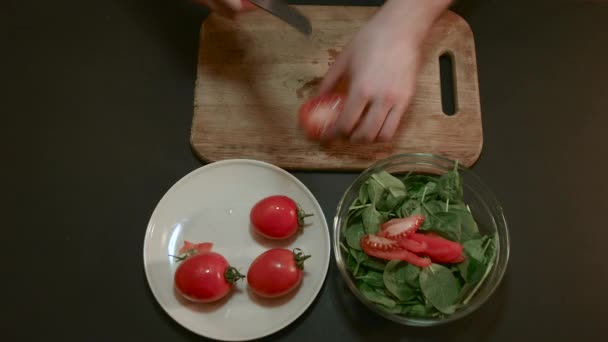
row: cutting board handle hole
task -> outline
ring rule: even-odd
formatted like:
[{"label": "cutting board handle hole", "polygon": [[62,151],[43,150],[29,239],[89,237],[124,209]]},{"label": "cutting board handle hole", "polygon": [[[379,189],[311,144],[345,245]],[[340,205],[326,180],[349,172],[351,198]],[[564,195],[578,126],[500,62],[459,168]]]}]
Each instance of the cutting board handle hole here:
[{"label": "cutting board handle hole", "polygon": [[456,103],[456,89],[454,67],[454,55],[450,52],[445,52],[439,56],[440,78],[441,96],[442,110],[444,114],[449,116],[453,115],[457,112]]}]

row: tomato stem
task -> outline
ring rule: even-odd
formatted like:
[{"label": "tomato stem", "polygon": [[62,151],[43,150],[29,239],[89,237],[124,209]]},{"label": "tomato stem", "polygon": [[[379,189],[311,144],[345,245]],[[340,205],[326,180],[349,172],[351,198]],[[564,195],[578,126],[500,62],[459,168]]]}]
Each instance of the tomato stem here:
[{"label": "tomato stem", "polygon": [[174,258],[178,260],[176,261],[182,261],[193,255],[197,254],[197,253],[196,249],[188,249],[184,254],[180,256],[170,255],[169,256]]},{"label": "tomato stem", "polygon": [[241,274],[236,268],[232,267],[228,267],[225,272],[224,276],[227,282],[231,284],[232,284],[239,280],[240,279],[245,278],[245,275]]},{"label": "tomato stem", "polygon": [[315,215],[311,213],[306,213],[300,206],[298,203],[297,207],[298,221],[298,225],[301,227],[305,225],[304,219],[307,217],[310,217]]},{"label": "tomato stem", "polygon": [[297,248],[296,247],[293,251],[294,257],[295,262],[297,267],[302,270],[304,269],[304,261],[307,259],[311,257],[311,255],[305,255],[301,249]]}]

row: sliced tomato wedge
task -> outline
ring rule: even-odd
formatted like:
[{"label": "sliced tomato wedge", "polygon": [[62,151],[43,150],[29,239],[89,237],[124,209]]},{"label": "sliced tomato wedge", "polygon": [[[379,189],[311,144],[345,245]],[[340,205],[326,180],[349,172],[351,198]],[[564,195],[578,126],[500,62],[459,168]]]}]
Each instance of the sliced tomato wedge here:
[{"label": "sliced tomato wedge", "polygon": [[451,241],[433,234],[427,234],[415,233],[410,236],[409,239],[423,243],[428,247],[421,253],[428,256],[434,261],[445,263],[457,263],[464,260],[463,251],[463,246],[457,242]]},{"label": "sliced tomato wedge", "polygon": [[367,255],[386,260],[401,260],[420,267],[424,267],[428,266],[432,263],[430,259],[420,257],[413,253],[399,246],[397,241],[373,235],[366,235],[361,238],[360,243],[363,250]]},{"label": "sliced tomato wedge", "polygon": [[408,217],[402,218],[398,218],[392,219],[386,222],[381,226],[381,230],[378,235],[397,240],[409,236],[417,231],[424,222],[426,216],[418,214],[420,215],[412,215]]},{"label": "sliced tomato wedge", "polygon": [[198,243],[196,244],[189,241],[184,241],[184,245],[182,246],[178,252],[180,255],[183,254],[198,254],[207,253],[211,251],[213,246],[213,243],[208,242]]},{"label": "sliced tomato wedge", "polygon": [[416,253],[423,253],[427,248],[427,246],[425,242],[421,242],[407,238],[402,238],[399,240],[397,240],[399,246],[409,251]]},{"label": "sliced tomato wedge", "polygon": [[321,136],[321,134],[333,124],[342,110],[344,104],[345,96],[338,94],[329,94],[325,95],[320,95],[313,98],[306,102],[300,107],[299,116],[300,123],[304,129],[308,138],[314,140],[318,140]]}]

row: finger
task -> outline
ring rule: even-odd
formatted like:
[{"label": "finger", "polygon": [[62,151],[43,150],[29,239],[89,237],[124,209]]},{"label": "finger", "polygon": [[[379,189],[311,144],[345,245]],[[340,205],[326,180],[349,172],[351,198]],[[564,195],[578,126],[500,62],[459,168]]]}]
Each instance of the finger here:
[{"label": "finger", "polygon": [[372,102],[372,103],[367,112],[362,118],[360,123],[354,130],[350,138],[350,142],[361,142],[370,143],[374,141],[378,135],[388,114],[392,104],[390,102],[381,100]]},{"label": "finger", "polygon": [[349,137],[359,121],[364,111],[368,105],[369,98],[365,92],[353,90],[348,95],[342,112],[339,116],[336,122],[336,127],[339,133]]},{"label": "finger", "polygon": [[331,65],[328,71],[324,77],[319,89],[319,94],[325,94],[330,92],[334,89],[341,78],[345,73],[347,69],[349,59],[349,55],[348,51],[343,51],[338,57],[335,62]]},{"label": "finger", "polygon": [[384,142],[391,140],[398,128],[402,117],[407,108],[407,102],[394,107],[390,110],[383,124],[377,137],[377,140]]}]

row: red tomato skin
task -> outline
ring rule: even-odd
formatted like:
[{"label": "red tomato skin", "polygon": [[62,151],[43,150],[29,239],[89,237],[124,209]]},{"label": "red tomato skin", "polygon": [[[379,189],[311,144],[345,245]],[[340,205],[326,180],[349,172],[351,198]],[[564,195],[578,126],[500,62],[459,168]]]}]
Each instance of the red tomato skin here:
[{"label": "red tomato skin", "polygon": [[[308,138],[312,140],[318,140],[325,129],[331,125],[336,120],[339,113],[341,112],[345,99],[344,95],[335,93],[333,94],[326,94],[317,96],[310,99],[301,106],[299,112],[299,121],[301,126],[303,127]],[[313,115],[315,110],[319,107],[325,105],[335,107],[335,109],[332,117],[327,117],[320,120]]]},{"label": "red tomato skin", "polygon": [[278,195],[274,195],[263,199],[255,204],[250,213],[250,220],[255,230],[261,235],[271,239],[283,239],[291,237],[299,228],[298,217],[298,207],[295,201],[286,196]]},{"label": "red tomato skin", "polygon": [[463,254],[463,246],[456,242],[431,234],[414,233],[409,238],[415,241],[425,243],[427,247],[423,253],[423,254],[429,256],[434,262],[449,263],[456,263],[464,261]]},{"label": "red tomato skin", "polygon": [[197,254],[189,257],[180,263],[174,275],[174,281],[177,291],[187,299],[194,302],[203,303],[208,303],[216,301],[224,297],[232,289],[232,284],[228,283],[225,278],[225,274],[229,264],[223,256],[214,252],[209,252],[202,254]]},{"label": "red tomato skin", "polygon": [[280,248],[276,248],[267,251],[259,255],[252,263],[249,268],[247,276],[248,285],[253,292],[259,296],[269,298],[275,298],[285,295],[295,289],[301,283],[303,275],[303,271],[297,267],[293,252],[289,250]]},{"label": "red tomato skin", "polygon": [[[426,258],[422,258],[415,254],[399,246],[397,242],[392,240],[380,237],[375,237],[372,235],[365,235],[360,239],[360,244],[365,254],[384,260],[401,260],[419,267],[424,267],[428,266],[432,263],[430,259]],[[378,244],[373,241],[384,241],[378,239],[385,239],[388,241],[392,241],[393,243],[384,243]]]}]

